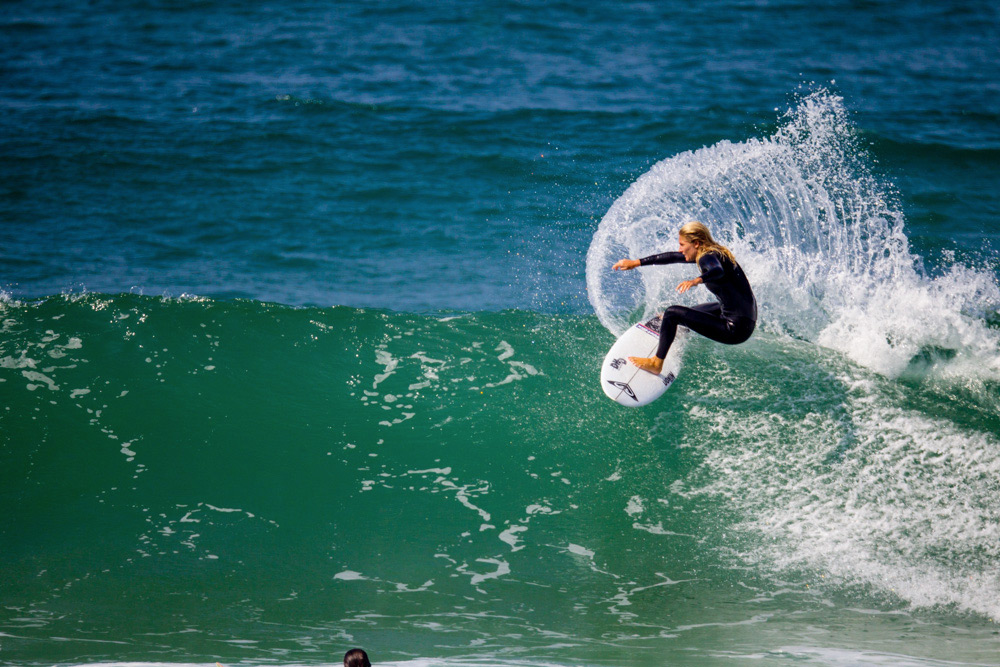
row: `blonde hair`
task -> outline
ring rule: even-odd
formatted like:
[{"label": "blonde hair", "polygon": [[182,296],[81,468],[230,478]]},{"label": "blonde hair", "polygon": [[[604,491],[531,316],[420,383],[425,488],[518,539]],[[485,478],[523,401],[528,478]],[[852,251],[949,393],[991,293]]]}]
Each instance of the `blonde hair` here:
[{"label": "blonde hair", "polygon": [[698,245],[698,250],[696,256],[696,261],[701,259],[706,253],[713,252],[717,253],[725,257],[735,265],[737,265],[736,259],[729,249],[717,243],[713,238],[708,228],[702,223],[695,221],[691,221],[682,226],[679,233],[682,236],[690,243]]}]

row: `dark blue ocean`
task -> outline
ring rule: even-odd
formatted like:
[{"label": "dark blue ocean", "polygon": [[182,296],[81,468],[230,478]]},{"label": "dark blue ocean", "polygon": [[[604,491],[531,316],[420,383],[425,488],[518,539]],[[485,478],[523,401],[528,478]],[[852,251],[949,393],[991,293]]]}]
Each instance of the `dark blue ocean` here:
[{"label": "dark blue ocean", "polygon": [[[9,0],[0,6],[0,662],[12,665],[338,665],[346,649],[362,645],[378,666],[890,665],[1000,664],[1000,8],[986,1],[430,2],[306,2]],[[678,227],[700,219],[737,255],[757,294],[762,320],[752,340],[735,348],[687,337],[678,382],[650,407],[627,411],[603,397],[597,373],[605,351],[628,324],[672,304],[707,301],[707,293],[674,294],[683,266],[614,274],[613,261],[675,249]]]}]

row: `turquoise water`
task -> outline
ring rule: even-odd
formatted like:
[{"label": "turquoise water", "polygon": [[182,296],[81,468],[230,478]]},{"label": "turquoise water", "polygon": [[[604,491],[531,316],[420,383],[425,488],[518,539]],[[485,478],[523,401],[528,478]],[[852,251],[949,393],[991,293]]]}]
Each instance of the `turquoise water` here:
[{"label": "turquoise water", "polygon": [[[330,665],[359,645],[380,665],[996,664],[1000,649],[1000,236],[997,11],[985,3],[756,3],[268,4],[127,2],[72,5],[58,1],[9,3],[0,24],[0,146],[0,656],[5,664]],[[618,331],[668,304],[706,298],[672,293],[684,267],[620,274],[607,270],[614,259],[672,249],[680,221],[705,220],[745,266],[760,303],[761,325],[749,343],[731,348],[689,337],[681,375],[664,397],[645,409],[622,410],[598,388],[598,364]]]}]

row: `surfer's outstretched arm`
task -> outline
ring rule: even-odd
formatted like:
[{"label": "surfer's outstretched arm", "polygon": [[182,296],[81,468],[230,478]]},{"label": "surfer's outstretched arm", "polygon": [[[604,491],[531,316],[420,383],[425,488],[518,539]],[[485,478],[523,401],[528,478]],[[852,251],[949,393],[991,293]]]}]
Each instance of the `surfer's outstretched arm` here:
[{"label": "surfer's outstretched arm", "polygon": [[640,266],[655,265],[663,265],[688,262],[683,253],[675,251],[671,251],[645,257],[638,260]]},{"label": "surfer's outstretched arm", "polygon": [[630,270],[640,266],[640,260],[626,259],[621,259],[612,266],[612,270]]},{"label": "surfer's outstretched arm", "polygon": [[681,252],[665,252],[638,259],[621,259],[612,266],[612,270],[630,270],[641,266],[671,264],[689,262]]}]

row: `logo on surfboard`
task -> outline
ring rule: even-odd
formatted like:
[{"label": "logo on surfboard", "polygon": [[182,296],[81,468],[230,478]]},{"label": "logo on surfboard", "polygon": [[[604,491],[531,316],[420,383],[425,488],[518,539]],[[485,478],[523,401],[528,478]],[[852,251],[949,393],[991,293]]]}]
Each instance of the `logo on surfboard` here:
[{"label": "logo on surfboard", "polygon": [[626,360],[622,358],[616,358],[609,364],[613,369],[618,370],[626,363]]},{"label": "logo on surfboard", "polygon": [[612,380],[607,380],[610,384],[622,390],[628,394],[631,398],[637,402],[639,400],[634,392],[630,386],[625,382],[616,381]]}]

